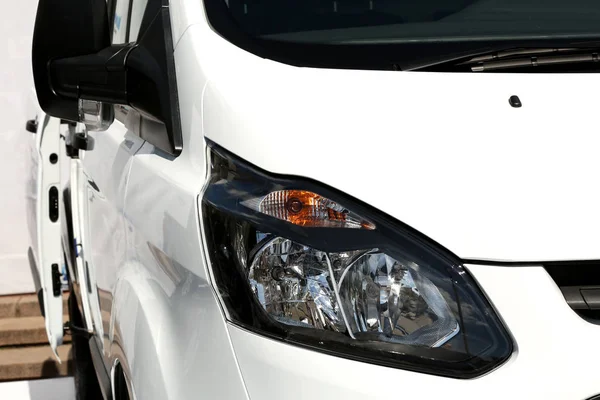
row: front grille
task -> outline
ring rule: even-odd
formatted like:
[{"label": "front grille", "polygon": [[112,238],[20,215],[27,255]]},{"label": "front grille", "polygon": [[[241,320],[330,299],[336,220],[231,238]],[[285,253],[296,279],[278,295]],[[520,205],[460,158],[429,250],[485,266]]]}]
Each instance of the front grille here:
[{"label": "front grille", "polygon": [[546,270],[560,288],[566,301],[573,310],[584,319],[597,323],[600,319],[600,262],[583,262],[581,263],[553,263],[544,266]]}]

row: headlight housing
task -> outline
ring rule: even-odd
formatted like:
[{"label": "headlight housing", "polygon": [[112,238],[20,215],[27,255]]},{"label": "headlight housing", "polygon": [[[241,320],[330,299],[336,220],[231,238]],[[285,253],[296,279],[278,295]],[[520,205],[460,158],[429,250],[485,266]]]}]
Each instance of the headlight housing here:
[{"label": "headlight housing", "polygon": [[312,181],[271,175],[237,158],[214,144],[209,144],[210,174],[201,203],[204,235],[210,259],[214,283],[231,323],[265,336],[334,355],[382,365],[459,378],[470,378],[486,373],[506,360],[512,353],[512,341],[490,305],[473,280],[455,257],[402,224],[356,200]]}]

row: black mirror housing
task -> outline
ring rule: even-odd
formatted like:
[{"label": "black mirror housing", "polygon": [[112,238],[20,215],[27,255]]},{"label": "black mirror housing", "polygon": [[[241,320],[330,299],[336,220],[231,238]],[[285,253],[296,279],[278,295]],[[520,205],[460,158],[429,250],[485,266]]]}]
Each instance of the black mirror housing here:
[{"label": "black mirror housing", "polygon": [[131,44],[110,46],[94,54],[58,59],[49,62],[48,69],[50,85],[54,92],[65,98],[84,99],[115,104],[128,104],[126,81],[127,77],[125,62],[130,51],[135,47]]},{"label": "black mirror housing", "polygon": [[163,123],[168,135],[161,135],[157,129],[148,129],[141,135],[147,140],[168,153],[176,156],[181,153],[183,145],[174,56],[173,40],[171,30],[169,8],[163,6],[163,0],[149,0],[145,13],[141,33],[135,48],[128,56],[126,65],[128,70],[127,79],[128,104],[143,114],[151,116],[150,120],[154,119]]},{"label": "black mirror housing", "polygon": [[[144,14],[138,42],[110,46],[107,29],[99,29],[106,24],[106,9],[105,0],[40,0],[34,36],[34,75],[38,99],[45,112],[51,116],[73,121],[83,121],[81,106],[85,100],[106,105],[112,104],[129,105],[140,115],[142,128],[139,133],[143,138],[169,154],[178,156],[182,149],[182,138],[170,21],[169,11],[166,0],[149,0]],[[99,2],[103,5],[101,18],[91,17],[97,25],[91,30],[83,23],[72,29],[54,31],[54,23],[60,19],[59,15],[66,8],[72,8],[70,16],[100,8]],[[100,110],[102,106],[87,102],[88,106],[93,106]],[[101,122],[93,126],[102,126]],[[75,8],[72,3],[79,4]]]},{"label": "black mirror housing", "polygon": [[106,0],[39,0],[33,38],[32,53],[32,61],[34,81],[38,100],[43,111],[53,117],[74,121],[78,121],[78,110],[77,99],[61,96],[52,89],[48,73],[48,66],[52,60],[95,54],[110,45],[110,40]]}]

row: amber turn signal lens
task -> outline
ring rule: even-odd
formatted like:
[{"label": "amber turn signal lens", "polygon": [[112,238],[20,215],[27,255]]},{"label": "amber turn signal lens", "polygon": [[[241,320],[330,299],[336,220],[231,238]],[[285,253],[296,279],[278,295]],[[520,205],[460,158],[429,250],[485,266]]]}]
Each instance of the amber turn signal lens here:
[{"label": "amber turn signal lens", "polygon": [[258,201],[248,202],[248,205],[255,204],[254,209],[263,213],[299,226],[310,227],[320,227],[343,228],[375,230],[374,224],[333,201],[310,191],[298,190],[282,190],[272,192]]}]

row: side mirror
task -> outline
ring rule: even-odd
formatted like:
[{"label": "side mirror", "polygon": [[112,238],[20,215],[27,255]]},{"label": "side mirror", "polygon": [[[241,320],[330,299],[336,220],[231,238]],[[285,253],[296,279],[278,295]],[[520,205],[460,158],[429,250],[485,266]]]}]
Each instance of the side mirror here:
[{"label": "side mirror", "polygon": [[[140,126],[159,125],[164,129],[147,129],[139,134],[160,149],[176,156],[181,152],[182,140],[173,55],[173,47],[168,7],[162,7],[162,0],[149,0],[142,21],[139,40],[135,43],[110,45],[105,0],[40,0],[34,33],[33,50],[33,64],[35,85],[41,107],[48,114],[54,117],[85,123],[89,127],[102,130],[109,126],[114,116],[112,104],[129,105],[140,115]],[[66,28],[62,28],[64,18],[72,18]]]},{"label": "side mirror", "polygon": [[34,79],[38,100],[45,113],[54,117],[75,121],[79,121],[77,99],[71,98],[65,98],[55,93],[49,81],[48,72],[48,66],[53,60],[96,53],[110,44],[107,15],[106,0],[39,0],[33,38],[32,55],[32,62]]}]

